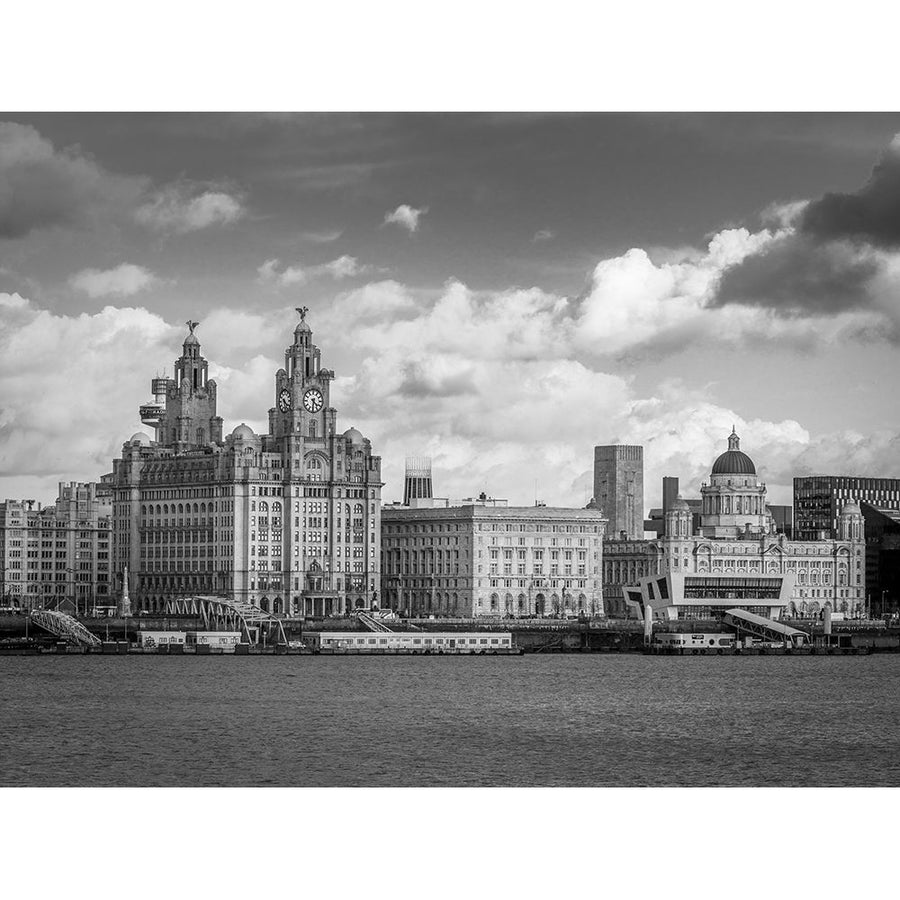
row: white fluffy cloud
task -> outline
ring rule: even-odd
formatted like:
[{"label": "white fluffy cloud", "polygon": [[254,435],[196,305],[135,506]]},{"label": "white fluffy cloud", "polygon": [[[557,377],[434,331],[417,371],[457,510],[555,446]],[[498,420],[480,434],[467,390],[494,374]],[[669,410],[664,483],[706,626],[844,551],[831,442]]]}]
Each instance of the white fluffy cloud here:
[{"label": "white fluffy cloud", "polygon": [[135,211],[135,217],[140,223],[157,230],[184,233],[200,230],[211,226],[231,224],[244,216],[246,211],[240,199],[225,191],[208,189],[201,190],[187,183],[182,182],[170,185],[158,191]]},{"label": "white fluffy cloud", "polygon": [[85,293],[92,298],[115,296],[131,296],[156,284],[159,279],[144,267],[127,263],[123,263],[113,269],[101,270],[90,268],[78,272],[69,279],[70,286]]},{"label": "white fluffy cloud", "polygon": [[394,224],[406,229],[411,233],[417,232],[419,226],[419,220],[428,211],[428,207],[420,208],[416,208],[406,204],[402,204],[392,211],[386,213],[382,224]]},{"label": "white fluffy cloud", "polygon": [[[900,439],[891,431],[865,437],[846,430],[816,435],[796,419],[750,419],[710,398],[706,392],[674,380],[640,391],[616,356],[704,339],[734,344],[758,340],[796,342],[803,322],[780,319],[768,310],[710,306],[706,302],[719,271],[773,237],[736,232],[716,236],[707,251],[690,260],[656,265],[640,250],[598,264],[586,293],[576,300],[539,290],[473,291],[455,280],[434,291],[416,290],[393,281],[373,282],[339,294],[327,308],[317,307],[308,317],[326,365],[338,371],[332,394],[341,428],[360,427],[383,458],[387,500],[400,497],[404,456],[432,455],[438,494],[462,497],[484,490],[517,503],[583,504],[590,498],[593,446],[599,443],[626,442],[644,444],[648,506],[663,474],[680,475],[685,493],[695,493],[734,424],[768,485],[773,502],[789,502],[791,475],[837,467],[879,472],[891,471]],[[18,295],[0,295],[0,469],[4,496],[23,493],[12,486],[53,484],[60,478],[94,478],[108,470],[123,438],[138,428],[136,408],[147,397],[148,379],[177,356],[185,331],[144,310],[107,308],[93,315],[59,316],[40,310]],[[273,380],[296,320],[289,307],[263,313],[222,309],[205,318],[198,331],[219,388],[219,408],[229,430],[242,421],[263,430],[273,398]],[[805,320],[813,347],[835,339],[840,316]],[[269,260],[270,278],[288,271]],[[620,316],[615,299],[631,313]]]},{"label": "white fluffy cloud", "polygon": [[263,283],[274,283],[282,287],[301,285],[315,278],[324,275],[337,280],[369,274],[375,270],[371,266],[360,264],[356,257],[343,255],[329,262],[308,266],[297,264],[281,267],[281,262],[278,258],[269,259],[257,268],[258,280]]}]

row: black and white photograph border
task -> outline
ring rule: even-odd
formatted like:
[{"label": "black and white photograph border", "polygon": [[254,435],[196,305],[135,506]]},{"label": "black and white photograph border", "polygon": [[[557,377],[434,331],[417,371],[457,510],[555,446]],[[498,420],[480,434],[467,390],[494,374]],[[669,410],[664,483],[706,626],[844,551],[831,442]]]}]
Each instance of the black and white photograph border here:
[{"label": "black and white photograph border", "polygon": [[[295,397],[290,366],[313,366],[325,414],[333,397],[342,452],[381,466],[382,505],[428,517],[426,500],[465,498],[486,518],[519,508],[593,511],[617,529],[622,567],[643,566],[642,547],[705,514],[721,545],[756,501],[759,541],[795,549],[796,475],[896,477],[896,405],[885,385],[896,370],[891,258],[892,130],[891,25],[879,4],[859,3],[838,21],[770,2],[731,12],[711,3],[645,4],[639,9],[506,7],[343,4],[339,10],[222,4],[216,13],[167,2],[127,11],[108,3],[8,11],[3,122],[12,123],[0,179],[0,287],[5,313],[0,340],[0,501],[31,499],[59,521],[66,504],[97,506],[86,486],[157,444],[169,394],[147,388],[201,379],[187,414],[256,452],[277,427],[280,390],[292,393],[286,416],[302,415],[308,385]],[[504,717],[489,666],[516,666],[545,656],[422,659],[232,658],[117,654],[133,626],[93,635],[116,652],[4,658],[0,722],[7,885],[17,893],[235,894],[264,890],[499,895],[562,892],[564,875],[589,880],[572,890],[781,896],[885,890],[890,882],[888,810],[898,764],[894,656],[865,645],[857,625],[890,613],[890,595],[822,603],[824,568],[809,565],[745,612],[735,637],[752,644],[808,642],[809,653],[694,655],[692,646],[655,654],[546,654],[558,660],[654,663],[672,689],[649,710],[643,672],[632,678],[629,717],[585,702],[585,685],[553,674],[530,700],[561,729],[549,743]],[[302,666],[289,666],[297,697],[317,702],[316,730],[289,708],[241,697],[233,715],[208,713],[225,751],[196,786],[146,777],[192,769],[204,740],[173,747],[171,729],[142,734],[121,682],[74,673],[189,662],[235,675],[233,663],[438,662],[452,682],[422,709],[402,782],[378,772],[357,728],[344,752],[346,787],[299,786],[322,759],[295,757],[328,729],[329,686],[304,695]],[[617,592],[637,643],[671,632],[661,599],[691,600],[675,567],[663,584],[649,577]],[[94,612],[135,622],[141,593],[133,567],[101,604],[70,591],[32,627],[47,637]],[[854,550],[869,517],[889,507],[842,483],[831,537],[832,591],[839,590],[839,552]],[[223,631],[274,641],[284,612],[233,602],[190,610]],[[643,447],[641,520],[613,495],[623,465],[604,472],[603,447]],[[321,144],[289,161],[268,130],[254,148],[241,124],[290,127],[297,114],[272,110],[303,110]],[[485,727],[452,733],[471,665],[481,666]],[[176,690],[157,696],[139,675],[133,682],[148,720],[189,714]],[[380,698],[366,689],[339,698],[338,718],[370,705],[403,711],[405,685]],[[741,707],[796,720],[788,741],[767,743]],[[802,676],[777,694],[764,666],[814,662],[828,679]],[[249,759],[239,749],[250,707],[267,720],[272,740]],[[381,632],[389,586],[365,584],[362,611]],[[734,783],[794,787],[704,787],[703,774],[718,768],[739,774]],[[684,686],[700,664],[731,670],[706,686]],[[740,847],[773,856],[765,871],[735,864]],[[686,697],[705,724],[679,739]],[[290,354],[300,322],[309,322],[313,352]],[[259,783],[261,761],[300,777]],[[543,610],[566,623],[566,590]],[[679,773],[665,784],[643,777],[644,766]],[[452,774],[422,783],[421,759]],[[547,382],[527,374],[532,360],[555,373]],[[252,181],[253,149],[271,180]],[[595,757],[610,754],[606,780],[596,778]],[[736,752],[769,778],[747,778]],[[543,166],[528,172],[528,151],[538,145]],[[477,761],[491,760],[492,781],[478,779]],[[602,733],[632,752],[618,760]],[[806,634],[771,633],[769,620]],[[11,714],[26,696],[34,715]],[[635,755],[642,736],[661,743]],[[415,126],[431,121],[432,145]],[[514,327],[523,307],[532,330]],[[579,765],[595,779],[579,787]],[[578,629],[578,594],[568,609]]]}]

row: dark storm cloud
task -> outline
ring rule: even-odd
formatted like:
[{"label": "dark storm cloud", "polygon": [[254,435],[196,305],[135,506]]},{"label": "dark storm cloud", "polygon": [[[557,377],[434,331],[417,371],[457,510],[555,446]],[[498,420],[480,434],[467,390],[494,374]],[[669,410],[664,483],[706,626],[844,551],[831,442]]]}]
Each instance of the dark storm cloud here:
[{"label": "dark storm cloud", "polygon": [[733,303],[767,307],[790,313],[812,312],[819,314],[834,314],[846,309],[870,305],[869,284],[879,270],[879,261],[872,253],[843,242],[820,244],[806,235],[790,234],[778,239],[762,252],[748,257],[742,263],[727,270],[720,283],[716,299],[718,305]]},{"label": "dark storm cloud", "polygon": [[112,175],[75,149],[58,151],[32,127],[13,122],[0,122],[0,238],[20,238],[37,229],[60,225],[76,225],[88,221],[102,209],[113,209],[131,204],[136,200],[144,186],[143,179]]},{"label": "dark storm cloud", "polygon": [[888,249],[900,247],[900,145],[895,140],[874,169],[868,182],[859,190],[849,193],[828,193],[808,205],[800,217],[800,231],[821,240],[849,239]]},{"label": "dark storm cloud", "polygon": [[900,248],[900,143],[896,137],[866,183],[857,191],[846,193],[828,193],[808,203],[793,219],[793,230],[782,234],[758,253],[749,256],[723,274],[714,303],[720,305],[732,303],[767,307],[790,315],[803,313],[830,314],[874,305],[873,281],[884,269],[884,252]]}]

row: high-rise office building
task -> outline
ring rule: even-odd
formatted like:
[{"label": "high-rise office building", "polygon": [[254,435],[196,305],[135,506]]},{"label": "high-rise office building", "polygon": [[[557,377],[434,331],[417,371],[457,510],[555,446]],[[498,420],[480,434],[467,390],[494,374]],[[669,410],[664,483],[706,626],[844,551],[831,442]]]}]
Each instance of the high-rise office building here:
[{"label": "high-rise office building", "polygon": [[878,509],[900,510],[900,479],[825,475],[797,477],[793,478],[793,536],[802,540],[810,540],[835,537],[839,527],[841,510],[850,501],[858,503],[865,502]]},{"label": "high-rise office building", "polygon": [[644,527],[643,496],[643,447],[638,445],[604,445],[595,447],[594,466],[594,500],[609,521],[606,534],[611,539],[623,536],[630,539],[642,539]]}]

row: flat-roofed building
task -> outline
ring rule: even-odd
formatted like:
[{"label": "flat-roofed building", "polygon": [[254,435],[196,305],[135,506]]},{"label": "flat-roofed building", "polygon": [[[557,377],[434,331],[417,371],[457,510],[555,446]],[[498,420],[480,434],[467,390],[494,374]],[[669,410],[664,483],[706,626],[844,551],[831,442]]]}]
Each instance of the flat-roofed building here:
[{"label": "flat-roofed building", "polygon": [[643,617],[645,608],[649,605],[655,616],[670,619],[712,619],[721,617],[728,610],[737,609],[770,619],[779,619],[790,602],[793,589],[794,573],[745,575],[695,574],[670,572],[640,579],[636,587],[625,589],[626,602],[637,617]]},{"label": "flat-roofed building", "polygon": [[60,482],[56,503],[47,507],[30,500],[6,500],[0,503],[0,592],[3,596],[3,604],[24,609],[59,609],[89,615],[112,604],[110,588],[111,556],[110,546],[111,524],[111,501],[108,485],[95,483]]},{"label": "flat-roofed building", "polygon": [[813,540],[833,538],[839,534],[841,511],[848,502],[866,503],[880,510],[900,510],[900,478],[863,477],[839,475],[814,475],[793,478],[793,536],[802,540]]},{"label": "flat-roofed building", "polygon": [[389,504],[382,509],[382,579],[384,604],[404,614],[416,616],[431,615],[445,617],[562,616],[568,614],[603,615],[602,568],[602,544],[606,521],[600,510],[540,506],[528,507],[496,506],[486,497],[457,506],[408,507]]}]

